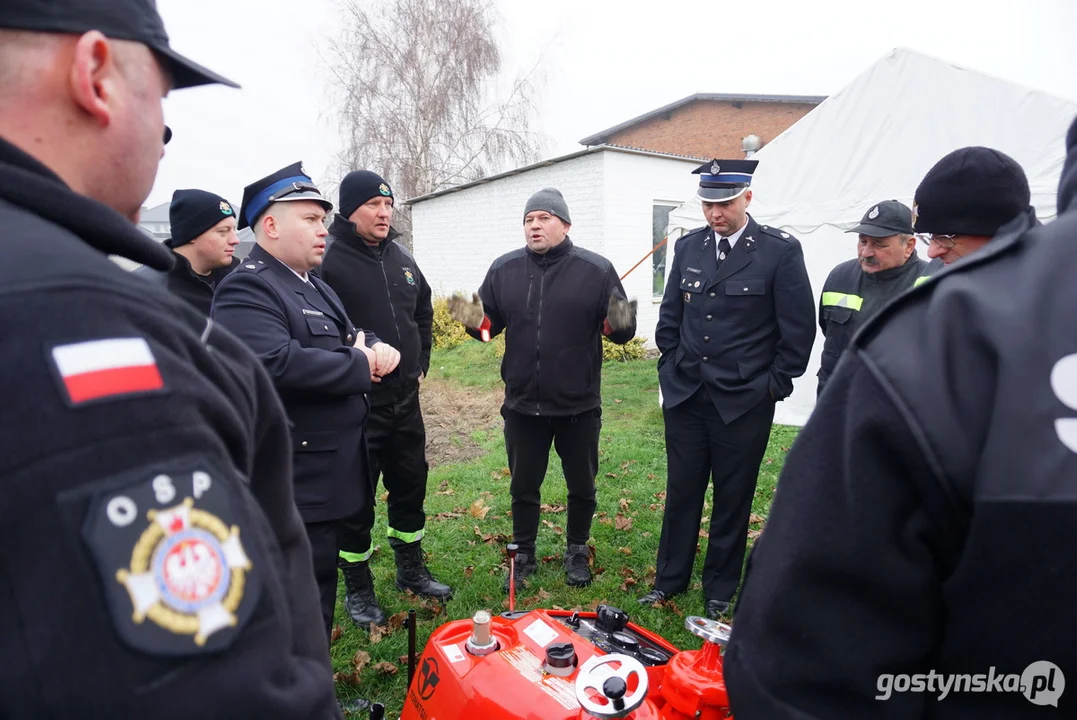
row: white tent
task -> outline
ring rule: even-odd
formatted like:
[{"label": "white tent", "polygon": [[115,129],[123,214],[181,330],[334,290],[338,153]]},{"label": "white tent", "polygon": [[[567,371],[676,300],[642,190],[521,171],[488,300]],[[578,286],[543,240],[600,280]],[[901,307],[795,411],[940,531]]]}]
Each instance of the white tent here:
[{"label": "white tent", "polygon": [[[895,49],[756,153],[759,164],[753,180],[753,198],[749,211],[759,223],[775,226],[795,235],[802,243],[816,301],[827,275],[836,264],[855,257],[856,236],[843,232],[854,226],[875,201],[895,198],[911,206],[915,188],[928,169],[945,154],[960,147],[982,144],[1015,157],[1028,175],[1034,205],[1042,221],[1055,217],[1056,192],[1065,155],[1064,136],[1077,111],[1077,103],[1025,88],[904,49]],[[814,406],[823,336],[819,331],[806,374],[794,382],[794,394],[778,405],[775,423],[803,425]],[[670,214],[670,247],[681,234],[705,224],[699,200],[695,197]]]}]

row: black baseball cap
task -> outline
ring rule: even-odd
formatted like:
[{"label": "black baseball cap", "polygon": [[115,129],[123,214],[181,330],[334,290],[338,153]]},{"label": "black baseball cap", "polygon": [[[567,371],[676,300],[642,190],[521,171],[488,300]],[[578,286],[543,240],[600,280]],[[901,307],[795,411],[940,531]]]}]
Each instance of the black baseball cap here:
[{"label": "black baseball cap", "polygon": [[177,53],[170,47],[169,40],[154,0],[1,0],[0,5],[0,28],[48,33],[79,34],[95,30],[110,38],[140,42],[153,50],[170,71],[175,89],[211,84],[222,84],[237,89],[239,85]]},{"label": "black baseball cap", "polygon": [[897,200],[888,200],[873,205],[865,214],[859,224],[846,232],[866,235],[872,237],[887,237],[899,234],[913,234],[912,217],[912,209]]}]

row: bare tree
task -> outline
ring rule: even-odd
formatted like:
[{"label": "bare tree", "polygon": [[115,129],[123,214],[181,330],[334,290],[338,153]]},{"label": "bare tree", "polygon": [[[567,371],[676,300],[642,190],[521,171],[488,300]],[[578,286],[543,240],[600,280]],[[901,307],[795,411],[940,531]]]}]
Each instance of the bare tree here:
[{"label": "bare tree", "polygon": [[[537,160],[544,143],[530,128],[538,86],[536,66],[501,89],[503,56],[493,32],[497,14],[489,0],[344,0],[345,29],[330,63],[344,145],[337,158],[339,175],[356,168],[373,169],[389,179],[398,198],[416,197]],[[410,217],[405,211],[396,215],[393,223],[410,236]]]}]

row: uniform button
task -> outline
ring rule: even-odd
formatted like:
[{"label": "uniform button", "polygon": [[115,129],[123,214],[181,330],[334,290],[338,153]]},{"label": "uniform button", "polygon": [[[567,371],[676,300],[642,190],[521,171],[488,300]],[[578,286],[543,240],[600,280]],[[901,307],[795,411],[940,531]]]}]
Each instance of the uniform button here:
[{"label": "uniform button", "polygon": [[711,298],[713,298],[717,295],[713,292],[712,292],[709,294]]},{"label": "uniform button", "polygon": [[353,336],[350,334],[346,336],[346,342],[347,342],[351,343],[353,340]]},{"label": "uniform button", "polygon": [[328,325],[324,325],[324,329],[328,331],[329,330]]},{"label": "uniform button", "polygon": [[706,318],[707,321],[711,321],[712,319],[712,315],[707,315]]},{"label": "uniform button", "polygon": [[707,362],[709,357],[705,356],[701,358],[703,362]]},{"label": "uniform button", "polygon": [[743,292],[747,292],[749,289],[748,287],[744,287],[743,290]]},{"label": "uniform button", "polygon": [[709,342],[709,336],[704,336],[704,342]]},{"label": "uniform button", "polygon": [[302,447],[307,447],[308,445],[308,441],[302,441],[301,444]]}]

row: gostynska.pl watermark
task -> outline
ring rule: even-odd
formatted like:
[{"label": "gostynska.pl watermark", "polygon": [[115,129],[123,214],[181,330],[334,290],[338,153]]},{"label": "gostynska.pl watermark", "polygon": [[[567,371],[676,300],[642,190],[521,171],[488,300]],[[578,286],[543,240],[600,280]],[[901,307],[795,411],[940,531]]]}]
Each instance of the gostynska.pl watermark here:
[{"label": "gostynska.pl watermark", "polygon": [[940,702],[952,693],[963,692],[981,693],[988,692],[1020,692],[1030,702],[1036,705],[1051,705],[1056,707],[1065,687],[1065,680],[1062,672],[1055,664],[1048,661],[1037,661],[1030,664],[1020,675],[996,673],[995,667],[991,667],[987,674],[940,674],[933,670],[925,674],[883,674],[878,677],[877,688],[880,694],[874,697],[878,700],[887,700],[895,693],[915,692],[936,694]]}]

